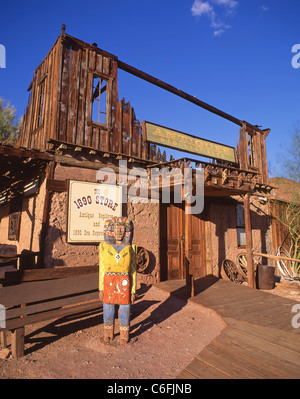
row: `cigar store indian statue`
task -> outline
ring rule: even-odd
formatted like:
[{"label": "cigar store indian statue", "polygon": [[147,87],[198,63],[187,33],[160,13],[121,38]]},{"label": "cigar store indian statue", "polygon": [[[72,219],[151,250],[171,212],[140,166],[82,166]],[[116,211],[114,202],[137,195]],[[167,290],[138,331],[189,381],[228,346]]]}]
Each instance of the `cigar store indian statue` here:
[{"label": "cigar store indian statue", "polygon": [[132,244],[133,229],[133,225],[132,221],[125,217],[117,217],[106,220],[104,227],[104,241],[99,244],[99,296],[103,303],[104,341],[107,343],[112,342],[114,335],[115,305],[119,305],[120,343],[122,345],[126,344],[129,340],[130,316],[130,308],[135,299],[136,285],[136,264],[137,246]]}]

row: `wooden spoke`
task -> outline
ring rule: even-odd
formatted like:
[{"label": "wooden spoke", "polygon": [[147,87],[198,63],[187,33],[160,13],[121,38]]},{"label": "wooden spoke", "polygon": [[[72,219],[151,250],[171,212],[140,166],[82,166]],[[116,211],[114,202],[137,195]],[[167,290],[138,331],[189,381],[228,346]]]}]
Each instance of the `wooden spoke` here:
[{"label": "wooden spoke", "polygon": [[242,283],[243,279],[243,277],[239,271],[239,270],[234,262],[228,259],[225,259],[222,263],[222,267],[226,275],[229,279],[230,280],[237,283]]},{"label": "wooden spoke", "polygon": [[246,280],[247,278],[247,264],[246,255],[242,253],[240,254],[238,254],[236,258],[236,264],[239,271]]},{"label": "wooden spoke", "polygon": [[148,251],[144,248],[140,247],[137,254],[137,272],[141,273],[145,271],[149,264],[150,259]]}]

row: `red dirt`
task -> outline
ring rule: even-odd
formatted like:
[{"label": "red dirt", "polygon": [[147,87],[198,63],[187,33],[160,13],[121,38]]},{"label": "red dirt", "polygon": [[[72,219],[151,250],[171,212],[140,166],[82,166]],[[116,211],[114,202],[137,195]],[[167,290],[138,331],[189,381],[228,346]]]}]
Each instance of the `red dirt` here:
[{"label": "red dirt", "polygon": [[115,331],[116,337],[112,346],[102,344],[98,342],[103,336],[102,312],[95,312],[81,318],[72,317],[41,323],[26,327],[25,350],[25,356],[18,360],[11,357],[5,360],[0,360],[0,379],[17,378],[81,379],[89,378],[96,379],[171,379],[176,377],[208,343],[218,335],[225,326],[224,322],[211,310],[173,297],[155,287],[150,288],[145,287],[138,291],[138,298],[132,308],[131,335],[130,341],[125,347],[117,346],[119,333],[117,320]]}]

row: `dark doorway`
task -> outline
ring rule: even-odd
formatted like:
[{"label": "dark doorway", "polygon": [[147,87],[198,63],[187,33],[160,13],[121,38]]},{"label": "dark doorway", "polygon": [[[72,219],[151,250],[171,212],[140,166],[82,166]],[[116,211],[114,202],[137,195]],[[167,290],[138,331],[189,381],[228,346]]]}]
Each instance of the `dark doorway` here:
[{"label": "dark doorway", "polygon": [[[185,211],[184,204],[160,204],[160,251],[161,281],[179,279],[185,279],[185,274],[184,262],[185,256]],[[194,278],[206,276],[205,235],[205,223],[201,215],[192,215],[192,265],[190,265],[190,270],[194,270]]]}]

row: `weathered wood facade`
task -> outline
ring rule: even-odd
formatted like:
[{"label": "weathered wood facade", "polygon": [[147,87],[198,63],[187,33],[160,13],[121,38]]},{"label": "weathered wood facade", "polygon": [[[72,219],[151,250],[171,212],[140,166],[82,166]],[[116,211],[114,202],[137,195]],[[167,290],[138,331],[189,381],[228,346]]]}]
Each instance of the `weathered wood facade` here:
[{"label": "weathered wood facade", "polygon": [[[150,277],[144,276],[144,281],[148,284],[161,279],[186,278],[192,289],[193,279],[210,274],[218,274],[220,264],[230,251],[223,237],[230,229],[236,234],[237,222],[224,222],[224,229],[220,229],[215,210],[223,211],[228,206],[217,201],[222,199],[235,198],[230,204],[235,213],[235,204],[239,202],[244,205],[246,242],[244,246],[247,250],[250,285],[254,286],[254,267],[251,261],[251,253],[256,237],[252,237],[251,219],[256,210],[250,209],[249,196],[268,196],[272,188],[269,184],[265,140],[269,132],[227,114],[119,60],[116,56],[66,34],[64,26],[61,34],[41,64],[36,70],[28,90],[30,94],[20,133],[18,148],[0,147],[1,177],[1,195],[6,196],[3,214],[10,212],[8,203],[15,195],[15,187],[20,197],[24,194],[24,185],[40,176],[40,192],[43,204],[39,213],[38,242],[29,249],[42,252],[42,267],[69,265],[68,258],[87,264],[97,262],[97,248],[88,245],[75,247],[66,243],[65,238],[68,179],[96,182],[96,171],[107,165],[118,173],[118,160],[127,160],[129,168],[140,167],[150,174],[152,168],[191,168],[195,176],[197,168],[204,172],[205,209],[201,215],[187,215],[186,210],[187,204],[176,205],[172,201],[168,204],[127,204],[127,214],[135,220],[137,244],[146,247],[151,253]],[[118,98],[118,68],[123,70],[173,93],[239,126],[239,139],[234,162],[225,162],[212,157],[208,162],[189,157],[167,160],[164,150],[145,140],[142,123],[138,120],[130,103]],[[60,246],[53,247],[55,240],[61,242]],[[264,249],[260,243],[255,249],[260,251]],[[34,214],[32,218],[36,230],[37,226]],[[32,176],[28,171],[29,165],[34,172]],[[213,256],[216,249],[218,256]]]},{"label": "weathered wood facade", "polygon": [[[56,140],[68,143],[81,147],[89,147],[96,150],[125,154],[142,159],[161,161],[161,154],[156,151],[155,147],[142,141],[142,135],[141,126],[130,103],[118,99],[118,62],[117,57],[99,49],[94,45],[90,45],[68,35],[63,31],[44,60],[35,71],[33,79],[28,89],[30,93],[29,100],[20,134],[19,147],[48,151],[53,147],[50,140]],[[97,98],[97,92],[99,98],[103,103],[103,109],[101,103],[101,119],[96,118],[93,114],[94,103]],[[100,82],[100,89],[93,85]]]}]

